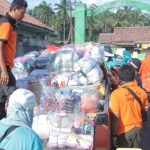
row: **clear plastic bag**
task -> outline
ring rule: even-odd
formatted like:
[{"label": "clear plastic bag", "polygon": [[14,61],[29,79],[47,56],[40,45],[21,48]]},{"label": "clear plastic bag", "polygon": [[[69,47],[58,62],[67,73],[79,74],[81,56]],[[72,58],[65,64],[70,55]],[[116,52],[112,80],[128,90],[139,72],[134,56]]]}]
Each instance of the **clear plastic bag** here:
[{"label": "clear plastic bag", "polygon": [[69,50],[59,50],[59,51],[53,54],[46,68],[49,70],[54,74],[59,74],[65,72],[72,72],[74,71],[73,66],[74,68],[74,63],[82,57],[81,51]]},{"label": "clear plastic bag", "polygon": [[68,86],[70,87],[66,87],[58,89],[58,90],[55,95],[56,95],[56,99],[57,99],[59,104],[58,109],[61,110],[65,110],[65,111],[70,113],[74,113],[76,108],[75,106],[79,106],[80,108],[79,110],[82,112],[97,112],[99,109],[100,105],[99,101],[100,99],[100,95],[98,91],[94,88],[93,87],[79,86]]},{"label": "clear plastic bag", "polygon": [[47,119],[46,120],[47,115],[40,115],[36,116],[33,118],[32,129],[38,134],[41,139],[48,139],[50,134],[49,127]]},{"label": "clear plastic bag", "polygon": [[55,97],[56,89],[53,87],[48,87],[46,88],[42,91],[40,100],[40,104],[37,109],[37,114],[46,114],[50,111],[55,111],[55,110],[57,107],[58,103]]},{"label": "clear plastic bag", "polygon": [[32,51],[27,53],[23,56],[25,57],[34,59],[38,57],[39,57],[40,53],[41,52],[36,51]]},{"label": "clear plastic bag", "polygon": [[60,88],[61,86],[62,88],[62,84],[60,83],[64,82],[65,84],[65,86],[77,86],[81,85],[81,83],[79,79],[76,75],[77,74],[71,73],[60,73],[62,74],[58,74],[52,77],[51,84],[52,85],[57,82]]},{"label": "clear plastic bag", "polygon": [[14,67],[12,68],[12,72],[17,73],[28,75],[29,75],[29,74],[31,71],[31,64],[33,63],[33,59],[25,57],[21,56],[23,57],[18,57],[14,59]]},{"label": "clear plastic bag", "polygon": [[39,57],[34,60],[35,68],[38,69],[45,69],[50,59],[50,57],[46,56],[41,56]]},{"label": "clear plastic bag", "polygon": [[93,146],[94,129],[94,125],[93,122],[84,115],[82,113],[78,114],[78,116],[74,114],[70,114],[66,113],[63,111],[57,111],[54,113],[48,113],[47,117],[49,122],[49,126],[50,132],[49,140],[47,144],[47,149],[83,149],[92,150]]},{"label": "clear plastic bag", "polygon": [[[50,74],[46,71],[42,70],[35,70],[30,74],[29,79],[29,89],[35,94],[37,101],[38,105],[40,102],[40,100],[42,92],[44,89],[51,85],[51,75],[47,75]],[[38,73],[39,71],[39,75]]]}]

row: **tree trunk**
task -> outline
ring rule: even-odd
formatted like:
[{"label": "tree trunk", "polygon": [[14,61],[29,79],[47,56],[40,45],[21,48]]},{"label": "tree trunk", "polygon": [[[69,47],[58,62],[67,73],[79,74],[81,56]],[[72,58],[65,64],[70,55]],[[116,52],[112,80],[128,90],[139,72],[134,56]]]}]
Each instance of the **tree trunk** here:
[{"label": "tree trunk", "polygon": [[63,41],[65,41],[65,15],[63,13],[63,33],[64,37],[63,35]]}]

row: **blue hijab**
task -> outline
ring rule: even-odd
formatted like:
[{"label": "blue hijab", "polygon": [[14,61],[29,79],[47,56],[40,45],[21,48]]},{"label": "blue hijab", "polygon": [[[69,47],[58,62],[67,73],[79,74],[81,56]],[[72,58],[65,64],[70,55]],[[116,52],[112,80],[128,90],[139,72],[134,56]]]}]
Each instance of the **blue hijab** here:
[{"label": "blue hijab", "polygon": [[31,128],[33,120],[34,113],[33,112],[33,108],[32,110],[28,109],[25,109],[21,104],[17,102],[13,102],[13,105],[12,106],[8,105],[7,114],[7,118],[2,119],[1,122],[8,125],[12,126],[13,125],[24,127],[28,129],[32,130]]}]

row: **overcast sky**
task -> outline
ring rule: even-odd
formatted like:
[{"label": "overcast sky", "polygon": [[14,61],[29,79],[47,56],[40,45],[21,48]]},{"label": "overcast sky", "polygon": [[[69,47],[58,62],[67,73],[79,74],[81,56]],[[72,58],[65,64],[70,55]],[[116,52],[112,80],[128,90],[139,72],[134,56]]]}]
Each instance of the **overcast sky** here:
[{"label": "overcast sky", "polygon": [[[86,3],[87,5],[94,4],[98,5],[98,6],[105,3],[112,1],[114,0],[77,0],[75,1],[77,2],[82,1],[82,3]],[[26,0],[28,3],[28,9],[30,9],[34,8],[34,7],[39,5],[42,1],[42,0]],[[60,3],[61,0],[43,0],[44,1],[48,2],[46,3],[51,3],[53,5],[56,3]],[[141,0],[139,1],[150,3],[150,0]],[[12,0],[8,0],[6,1],[12,2]],[[73,3],[75,0],[71,0]]]}]

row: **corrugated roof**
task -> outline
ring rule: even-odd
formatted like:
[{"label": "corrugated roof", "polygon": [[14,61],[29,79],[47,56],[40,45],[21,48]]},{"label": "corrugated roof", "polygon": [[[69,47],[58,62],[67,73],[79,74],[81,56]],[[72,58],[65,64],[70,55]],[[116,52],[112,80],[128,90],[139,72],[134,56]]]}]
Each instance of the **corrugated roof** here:
[{"label": "corrugated roof", "polygon": [[99,37],[98,43],[108,43],[108,41],[112,41],[113,39],[113,33],[101,33],[100,32]]},{"label": "corrugated roof", "polygon": [[123,41],[149,41],[150,39],[150,26],[146,26],[144,27],[116,27],[114,28],[113,39],[114,42]]},{"label": "corrugated roof", "polygon": [[[27,13],[26,13],[22,21],[23,22],[27,22],[25,23],[31,24],[35,26],[36,26],[47,29],[48,30],[55,31],[53,29],[43,23],[32,16]],[[6,13],[7,12],[9,11],[10,7],[10,3],[5,0],[0,0],[0,15],[4,16]]]}]

